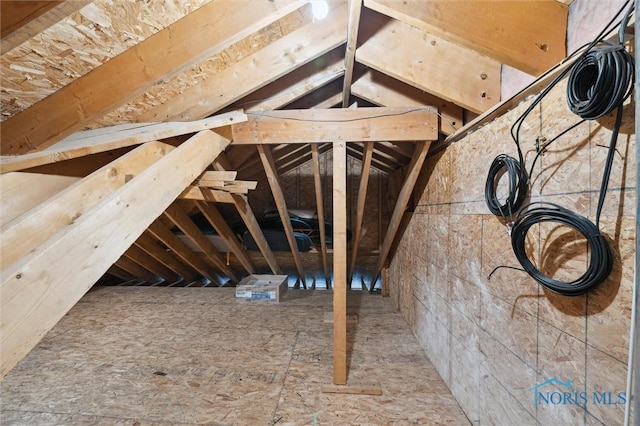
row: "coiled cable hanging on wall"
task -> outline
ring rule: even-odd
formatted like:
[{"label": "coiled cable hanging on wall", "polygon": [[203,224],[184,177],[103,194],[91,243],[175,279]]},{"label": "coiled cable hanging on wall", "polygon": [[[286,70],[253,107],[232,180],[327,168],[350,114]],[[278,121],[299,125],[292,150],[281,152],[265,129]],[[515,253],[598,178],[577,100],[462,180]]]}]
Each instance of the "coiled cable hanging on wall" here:
[{"label": "coiled cable hanging on wall", "polygon": [[[576,296],[587,292],[605,280],[609,275],[613,267],[613,256],[606,239],[600,232],[599,225],[612,167],[616,144],[622,120],[623,103],[631,93],[634,83],[634,67],[633,58],[624,48],[624,31],[633,8],[632,3],[620,25],[619,44],[600,46],[588,51],[572,66],[567,89],[567,100],[570,110],[578,115],[584,120],[592,120],[605,116],[617,108],[616,118],[612,134],[600,189],[595,224],[588,219],[561,206],[549,203],[534,203],[524,207],[519,211],[511,229],[512,248],[518,260],[526,272],[539,283],[553,292],[568,296]],[[536,268],[527,255],[525,247],[527,233],[532,226],[547,222],[554,222],[574,229],[583,235],[590,249],[590,256],[587,268],[583,275],[573,281],[565,282],[554,279],[544,274]]]}]

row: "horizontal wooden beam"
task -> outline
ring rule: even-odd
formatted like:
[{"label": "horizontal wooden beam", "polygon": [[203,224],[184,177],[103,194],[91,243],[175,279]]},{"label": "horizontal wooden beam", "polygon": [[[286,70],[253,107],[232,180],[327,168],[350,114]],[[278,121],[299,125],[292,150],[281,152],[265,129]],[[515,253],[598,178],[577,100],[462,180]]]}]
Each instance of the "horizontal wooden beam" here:
[{"label": "horizontal wooden beam", "polygon": [[160,159],[137,176],[115,191],[71,224],[50,238],[38,248],[0,272],[0,342],[0,377],[4,375],[37,344],[40,339],[57,323],[144,231],[170,204],[224,149],[229,142],[212,132],[206,131],[197,134],[182,145]]},{"label": "horizontal wooden beam", "polygon": [[233,144],[271,144],[294,143],[318,143],[340,141],[391,141],[438,140],[438,124],[437,115],[434,109],[427,107],[378,107],[376,108],[335,109],[282,110],[258,113],[249,113],[247,122],[233,125]]},{"label": "horizontal wooden beam", "polygon": [[20,155],[0,156],[0,173],[25,169],[116,149],[167,138],[221,127],[247,120],[247,116],[240,111],[233,111],[227,113],[197,121],[186,122],[147,123],[120,125],[74,133],[66,138],[44,150],[29,154]]},{"label": "horizontal wooden beam", "polygon": [[[203,201],[206,200],[210,202],[215,202],[231,204],[236,204],[234,199],[229,192],[214,190],[207,188],[202,188],[195,186],[190,186],[178,197],[182,199],[199,200]],[[203,191],[207,191],[207,197],[203,196]]]}]

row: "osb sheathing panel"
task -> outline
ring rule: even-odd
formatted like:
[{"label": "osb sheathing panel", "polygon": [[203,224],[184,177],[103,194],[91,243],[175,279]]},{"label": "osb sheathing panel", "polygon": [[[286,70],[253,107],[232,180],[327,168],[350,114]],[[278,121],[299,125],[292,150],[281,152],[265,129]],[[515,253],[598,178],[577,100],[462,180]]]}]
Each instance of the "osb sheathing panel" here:
[{"label": "osb sheathing panel", "polygon": [[0,407],[3,423],[36,424],[104,423],[111,424],[234,424],[242,425],[292,424],[467,424],[468,420],[436,371],[426,359],[414,336],[386,298],[360,293],[349,293],[347,310],[359,315],[359,321],[347,334],[351,346],[349,383],[379,383],[383,396],[332,394],[321,393],[321,388],[332,381],[332,325],[322,323],[324,313],[331,310],[332,292],[289,291],[281,303],[235,300],[233,288],[199,288],[195,289],[108,287],[88,293],[21,363],[3,379]]},{"label": "osb sheathing panel", "polygon": [[205,4],[211,0],[149,1],[124,1],[96,0],[65,19],[54,25],[3,55],[0,70],[3,81],[3,89],[0,96],[2,115],[2,121],[23,110],[99,66],[108,60],[149,37]]},{"label": "osb sheathing panel", "polygon": [[216,73],[228,68],[262,49],[272,43],[307,24],[311,23],[313,19],[310,7],[304,7],[293,13],[287,15],[276,22],[235,43],[214,56],[191,67],[173,77],[154,86],[127,104],[106,115],[93,127],[102,127],[135,120],[143,114],[157,106],[164,104],[186,92],[191,88],[210,78],[215,78]]},{"label": "osb sheathing panel", "polygon": [[[572,298],[556,295],[541,287],[525,273],[507,268],[498,269],[489,277],[494,268],[501,265],[519,267],[503,219],[490,214],[483,198],[487,170],[497,153],[517,155],[509,132],[514,121],[530,105],[531,99],[426,161],[434,170],[389,269],[392,300],[408,321],[424,350],[472,422],[504,424],[622,424],[625,406],[589,403],[585,406],[533,404],[533,387],[552,377],[571,381],[577,392],[620,392],[625,391],[635,248],[635,215],[633,199],[636,183],[632,108],[627,104],[600,227],[607,236],[615,258],[613,270],[608,279],[591,293]],[[559,203],[594,220],[599,187],[610,137],[613,117],[606,117],[600,120],[582,124],[558,140],[540,160],[534,172],[532,199]],[[532,228],[528,234],[526,248],[530,258],[546,272],[560,279],[574,278],[585,270],[587,262],[586,243],[571,229],[547,223]],[[549,140],[579,119],[566,108],[564,82],[536,107],[524,123],[520,135],[528,166],[533,159],[536,138],[540,136]],[[561,387],[549,386],[548,391],[564,391]]]}]

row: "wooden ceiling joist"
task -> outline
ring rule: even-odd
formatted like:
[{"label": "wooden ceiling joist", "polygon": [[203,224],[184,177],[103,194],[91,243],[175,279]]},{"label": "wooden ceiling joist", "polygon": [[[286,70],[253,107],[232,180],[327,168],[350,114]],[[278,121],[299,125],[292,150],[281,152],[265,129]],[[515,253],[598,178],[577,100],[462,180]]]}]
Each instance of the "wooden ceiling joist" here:
[{"label": "wooden ceiling joist", "polygon": [[[333,142],[335,139],[349,141],[392,141],[433,140],[437,139],[437,114],[429,107],[378,107],[374,108],[336,109],[282,110],[247,114],[249,121],[232,126],[234,144],[265,144]],[[336,126],[341,130],[336,132]]]},{"label": "wooden ceiling joist", "polygon": [[463,126],[463,109],[459,106],[427,93],[380,72],[373,70],[368,70],[352,84],[351,91],[353,95],[379,106],[395,107],[404,106],[431,106],[436,108],[440,117],[439,124],[439,132],[449,136]]},{"label": "wooden ceiling joist", "polygon": [[[43,149],[71,134],[138,96],[154,85],[209,57],[237,41],[274,22],[284,15],[303,6],[304,2],[254,2],[250,0],[241,0],[230,2],[210,2],[187,16],[134,46],[4,122],[0,142],[2,154],[24,154],[32,150]],[[168,121],[153,119],[145,121]]]},{"label": "wooden ceiling joist", "polygon": [[273,197],[283,225],[284,230],[294,261],[298,275],[298,279],[302,282],[303,287],[306,289],[306,281],[303,267],[296,240],[292,226],[285,199],[279,180],[276,166],[269,146],[265,145],[258,145],[258,150],[272,193]]},{"label": "wooden ceiling joist", "polygon": [[554,65],[566,56],[565,42],[568,7],[556,1],[491,1],[479,2],[472,0],[455,1],[445,0],[431,0],[427,2],[420,0],[365,0],[365,6],[457,44],[533,75],[538,75]]},{"label": "wooden ceiling joist", "polygon": [[411,197],[415,183],[419,175],[431,142],[417,142],[415,148],[414,155],[408,167],[408,173],[404,181],[390,219],[382,246],[371,283],[370,291],[373,291],[378,275],[387,262],[387,258],[392,244],[394,240],[407,205]]},{"label": "wooden ceiling joist", "polygon": [[166,226],[160,220],[156,220],[153,224],[149,226],[148,231],[156,238],[171,250],[172,253],[196,271],[216,285],[220,284],[218,274],[200,257],[194,252]]},{"label": "wooden ceiling joist", "polygon": [[182,230],[187,237],[193,241],[204,254],[206,258],[212,262],[215,266],[235,283],[239,282],[238,278],[235,274],[225,263],[220,253],[216,247],[198,227],[179,204],[174,203],[165,210],[164,215],[170,219],[176,226]]},{"label": "wooden ceiling joist", "polygon": [[229,248],[238,259],[249,274],[255,273],[256,269],[248,254],[242,246],[238,238],[229,226],[220,212],[215,205],[202,201],[195,201],[196,206],[214,228],[218,234],[222,237]]},{"label": "wooden ceiling joist", "polygon": [[[310,23],[264,48],[252,55],[237,62],[230,67],[219,72],[170,100],[142,114],[140,119],[144,121],[161,121],[174,120],[183,121],[196,120],[207,116],[241,99],[248,94],[272,82],[299,67],[332,50],[346,41],[346,36],[341,30],[346,25],[347,13],[344,1],[332,2],[331,21],[320,23]],[[212,95],[203,97],[203,93]]]},{"label": "wooden ceiling joist", "polygon": [[147,284],[152,285],[161,282],[162,278],[153,273],[137,262],[129,257],[124,253],[114,264],[118,267],[122,269],[132,275],[142,280]]},{"label": "wooden ceiling joist", "polygon": [[167,282],[172,283],[180,280],[179,276],[166,266],[150,255],[135,244],[133,244],[127,250],[124,255],[146,269]]},{"label": "wooden ceiling joist", "polygon": [[[250,206],[245,196],[238,194],[229,194],[234,199],[236,208],[246,226],[248,231],[251,235],[260,251],[263,255],[273,274],[280,275],[282,273],[274,255]],[[206,201],[210,202],[212,201],[209,197],[210,190],[202,190]]]},{"label": "wooden ceiling joist", "polygon": [[182,277],[187,281],[193,281],[199,278],[199,275],[192,269],[181,262],[178,257],[170,254],[161,243],[154,238],[147,230],[137,239],[135,244],[157,260],[165,265],[178,275]]},{"label": "wooden ceiling joist", "polygon": [[[126,176],[136,176],[175,148],[159,142],[155,142],[141,146],[75,183],[44,201],[12,221],[2,228],[2,237],[3,245],[12,249],[0,251],[0,268],[5,269],[35,249],[60,230],[73,223],[115,190],[125,185],[127,180]],[[28,192],[30,188],[23,188],[24,192]]]},{"label": "wooden ceiling joist", "polygon": [[357,49],[356,60],[361,63],[424,91],[477,113],[485,111],[500,101],[501,66],[500,62],[481,55],[475,51],[457,45],[399,21],[394,20],[370,11],[366,14],[364,9],[363,14],[373,34]]},{"label": "wooden ceiling joist", "polygon": [[4,375],[37,344],[40,339],[57,323],[86,292],[135,241],[144,231],[216,157],[230,142],[209,131],[199,133],[177,148],[168,153],[125,184],[103,198],[99,203],[48,239],[40,246],[0,272],[0,324],[0,342],[0,377]]}]

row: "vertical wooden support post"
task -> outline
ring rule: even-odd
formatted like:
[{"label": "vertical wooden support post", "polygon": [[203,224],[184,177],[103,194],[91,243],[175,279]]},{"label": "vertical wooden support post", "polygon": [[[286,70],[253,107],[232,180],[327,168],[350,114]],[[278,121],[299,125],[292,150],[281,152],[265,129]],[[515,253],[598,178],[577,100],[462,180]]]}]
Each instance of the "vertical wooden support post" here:
[{"label": "vertical wooden support post", "polygon": [[317,214],[321,243],[321,252],[326,288],[331,289],[331,280],[329,272],[326,243],[324,212],[324,207],[322,193],[322,186],[319,159],[319,153],[317,144],[311,144],[312,160],[314,172],[314,183],[317,207]]},{"label": "vertical wooden support post", "polygon": [[344,385],[347,381],[347,352],[346,325],[346,303],[347,257],[346,223],[347,219],[346,202],[346,161],[347,157],[346,150],[346,142],[341,141],[333,143],[333,269],[334,273],[333,310],[334,339],[333,343],[334,349],[333,355],[334,361],[334,385]]}]

